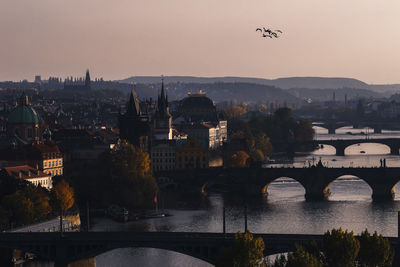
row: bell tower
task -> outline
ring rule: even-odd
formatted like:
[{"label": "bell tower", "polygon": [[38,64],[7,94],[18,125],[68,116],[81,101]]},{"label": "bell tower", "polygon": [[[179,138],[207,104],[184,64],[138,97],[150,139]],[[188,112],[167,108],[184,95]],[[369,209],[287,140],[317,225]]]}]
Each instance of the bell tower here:
[{"label": "bell tower", "polygon": [[169,111],[168,98],[165,92],[164,87],[164,79],[162,79],[161,92],[160,96],[158,98],[156,110],[155,114],[153,118],[153,140],[168,140],[172,139],[172,117]]}]

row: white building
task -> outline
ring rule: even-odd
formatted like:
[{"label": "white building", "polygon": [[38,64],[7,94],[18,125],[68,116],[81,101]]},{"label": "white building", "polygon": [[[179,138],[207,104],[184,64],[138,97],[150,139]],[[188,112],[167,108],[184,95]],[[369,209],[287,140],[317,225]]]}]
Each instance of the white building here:
[{"label": "white building", "polygon": [[39,185],[49,190],[52,188],[52,176],[49,172],[48,174],[40,170],[27,165],[18,165],[20,166],[6,167],[2,169],[7,172],[10,176],[15,178],[16,179],[23,179],[35,185],[35,186],[39,186]]}]

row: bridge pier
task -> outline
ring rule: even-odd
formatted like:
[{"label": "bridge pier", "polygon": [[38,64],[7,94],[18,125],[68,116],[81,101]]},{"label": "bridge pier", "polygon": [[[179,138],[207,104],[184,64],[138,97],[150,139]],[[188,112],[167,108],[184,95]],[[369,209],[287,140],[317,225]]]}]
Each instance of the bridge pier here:
[{"label": "bridge pier", "polygon": [[377,134],[381,134],[382,132],[382,127],[376,126],[374,128],[374,133]]},{"label": "bridge pier", "polygon": [[400,155],[399,151],[399,147],[391,146],[390,147],[390,154],[393,155]]},{"label": "bridge pier", "polygon": [[394,190],[394,186],[390,184],[372,184],[371,187],[373,192],[372,193],[372,199],[375,201],[390,201],[394,199],[395,195]]},{"label": "bridge pier", "polygon": [[345,156],[345,147],[343,146],[335,146],[336,152],[336,156]]},{"label": "bridge pier", "polygon": [[328,134],[335,134],[336,132],[336,128],[330,127],[328,129]]},{"label": "bridge pier", "polygon": [[307,189],[306,187],[306,191],[305,196],[306,201],[320,201],[327,200],[329,197],[330,193],[328,188],[318,190],[312,189]]}]

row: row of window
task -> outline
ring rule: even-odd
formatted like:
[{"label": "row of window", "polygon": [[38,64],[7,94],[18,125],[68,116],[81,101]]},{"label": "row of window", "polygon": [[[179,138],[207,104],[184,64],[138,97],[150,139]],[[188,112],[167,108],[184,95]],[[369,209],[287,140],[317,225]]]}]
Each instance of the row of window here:
[{"label": "row of window", "polygon": [[153,158],[155,156],[164,156],[162,155],[167,156],[174,157],[175,155],[175,153],[170,153],[164,152],[166,153],[158,152],[153,152],[152,154]]},{"label": "row of window", "polygon": [[[56,160],[54,161],[48,161],[50,162],[44,161],[44,167],[52,167],[62,166],[62,160]],[[48,162],[48,166],[47,165]]]},{"label": "row of window", "polygon": [[53,176],[60,175],[62,175],[62,170],[54,170],[50,171],[47,171],[47,174],[49,174]]},{"label": "row of window", "polygon": [[175,169],[175,166],[165,165],[167,166],[154,166],[154,170],[156,171],[161,170],[171,170]]},{"label": "row of window", "polygon": [[34,181],[30,182],[37,186],[41,185],[40,186],[44,185],[46,188],[47,186],[50,182],[49,183],[48,179],[44,179],[42,180]]},{"label": "row of window", "polygon": [[153,162],[161,163],[164,162],[168,162],[172,163],[170,162],[175,162],[175,159],[173,158],[164,159],[160,158],[162,159],[153,159]]}]

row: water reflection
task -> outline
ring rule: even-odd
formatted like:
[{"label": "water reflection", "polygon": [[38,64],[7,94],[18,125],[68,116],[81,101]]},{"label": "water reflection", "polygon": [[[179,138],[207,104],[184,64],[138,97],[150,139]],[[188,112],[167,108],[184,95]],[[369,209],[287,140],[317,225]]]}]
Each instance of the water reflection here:
[{"label": "water reflection", "polygon": [[[166,210],[174,216],[158,219],[151,219],[123,224],[118,223],[105,219],[97,219],[93,230],[98,231],[184,231],[207,232],[222,232],[222,209],[226,207],[227,232],[235,232],[239,230],[244,231],[244,204],[248,205],[248,227],[252,232],[269,233],[287,233],[322,234],[331,229],[340,227],[351,230],[358,234],[367,228],[371,232],[376,231],[386,236],[397,236],[397,212],[400,208],[400,189],[397,185],[395,189],[396,197],[394,202],[375,203],[371,200],[372,190],[363,180],[353,177],[345,176],[337,179],[330,186],[331,195],[329,201],[307,202],[304,197],[305,191],[301,185],[292,179],[286,178],[277,179],[268,186],[268,198],[254,197],[245,199],[235,195],[229,195],[211,194],[207,199],[208,205],[202,208],[181,210],[176,209]],[[127,248],[114,250],[96,257],[98,267],[109,266],[212,266],[202,261],[177,253],[158,249],[134,248]],[[400,156],[371,154],[388,152],[375,144],[360,144],[360,146],[349,147],[345,157],[339,157],[329,152],[329,147],[324,145],[324,151],[316,151],[311,154],[296,156],[292,163],[282,164],[277,166],[284,165],[302,167],[312,160],[317,161],[320,157],[324,164],[330,167],[355,167],[359,166],[372,167],[380,167],[380,159],[386,158],[387,167],[400,167]],[[346,127],[337,130],[338,135],[331,135],[325,134],[319,130],[316,137],[321,139],[340,138],[362,138],[360,132],[368,129],[353,129]],[[369,137],[400,137],[400,132],[386,132],[382,135],[370,134]],[[365,150],[367,155],[360,155],[361,146]]]}]

